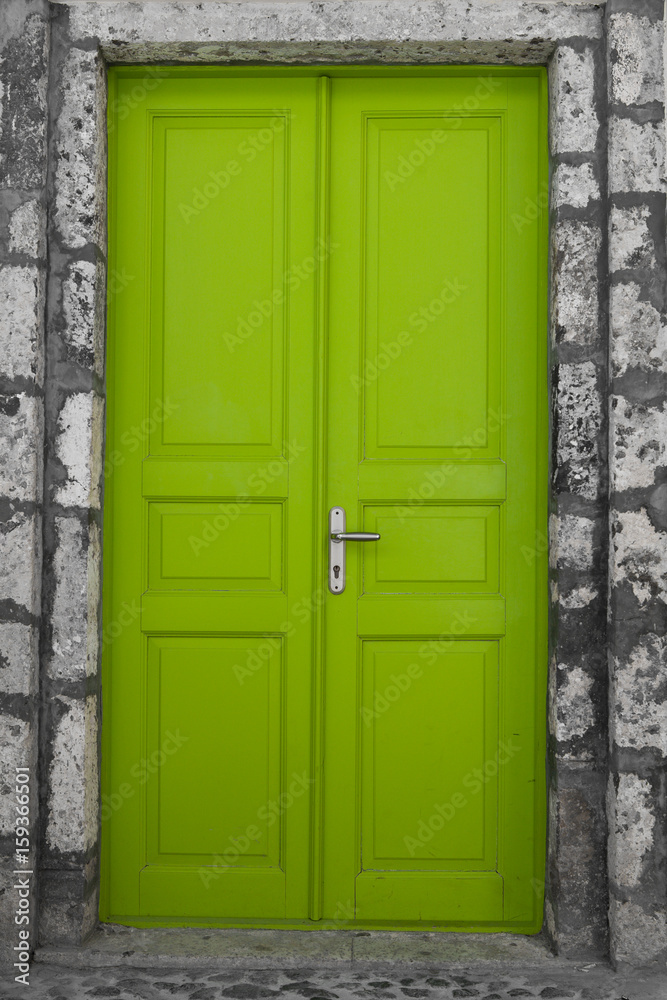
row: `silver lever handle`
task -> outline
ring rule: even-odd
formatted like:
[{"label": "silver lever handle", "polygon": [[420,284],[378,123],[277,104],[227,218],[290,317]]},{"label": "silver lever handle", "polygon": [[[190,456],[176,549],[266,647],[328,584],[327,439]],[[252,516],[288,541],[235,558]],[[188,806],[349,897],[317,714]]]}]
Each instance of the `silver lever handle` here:
[{"label": "silver lever handle", "polygon": [[338,542],[345,541],[358,541],[363,542],[379,540],[381,536],[377,533],[367,532],[335,532],[331,534],[331,539]]},{"label": "silver lever handle", "polygon": [[329,588],[332,594],[340,595],[345,589],[346,579],[346,549],[345,542],[350,541],[366,542],[380,540],[380,534],[373,532],[346,532],[346,514],[343,507],[332,507],[329,513]]}]

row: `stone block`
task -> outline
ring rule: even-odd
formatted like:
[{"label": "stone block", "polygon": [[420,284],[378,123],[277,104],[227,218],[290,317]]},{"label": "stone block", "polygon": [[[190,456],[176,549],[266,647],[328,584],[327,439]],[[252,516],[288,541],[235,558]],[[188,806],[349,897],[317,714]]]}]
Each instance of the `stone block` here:
[{"label": "stone block", "polygon": [[22,266],[6,265],[0,269],[0,374],[11,380],[19,378],[41,381],[43,374],[43,354],[44,276],[36,266]]},{"label": "stone block", "polygon": [[577,208],[587,208],[591,202],[599,201],[601,196],[599,183],[592,164],[588,163],[577,164],[559,163],[554,173],[552,191],[552,202],[554,207],[571,206]]},{"label": "stone block", "polygon": [[616,492],[654,485],[656,473],[667,465],[667,404],[655,407],[629,401],[621,397],[612,397],[611,418],[611,437],[613,456],[611,467],[611,488]]},{"label": "stone block", "polygon": [[650,20],[646,17],[638,17],[628,12],[612,14],[609,20],[610,65],[610,97],[612,102],[627,105],[641,105],[664,101],[664,66],[663,49],[664,41],[663,22]]},{"label": "stone block", "polygon": [[10,694],[33,695],[37,689],[38,681],[37,675],[38,667],[38,632],[34,626],[17,623],[0,623],[0,688],[3,693]]},{"label": "stone block", "polygon": [[595,61],[592,49],[579,52],[567,46],[559,46],[550,63],[550,89],[551,95],[550,128],[551,149],[554,155],[569,152],[593,152],[596,148],[600,125],[596,105]]},{"label": "stone block", "polygon": [[553,273],[552,279],[553,321],[557,342],[590,345],[597,343],[599,336],[598,297],[598,261],[602,240],[601,230],[592,224],[566,219],[555,226],[552,236]]},{"label": "stone block", "polygon": [[663,192],[665,188],[665,137],[664,122],[651,122],[639,123],[629,119],[612,116],[609,125],[609,189],[611,193],[634,192]]},{"label": "stone block", "polygon": [[651,268],[656,266],[656,249],[654,240],[649,228],[650,211],[647,206],[633,206],[628,208],[612,207],[610,215],[609,238],[610,260],[610,270],[613,272],[626,269]]},{"label": "stone block", "polygon": [[43,404],[41,398],[20,394],[12,397],[5,397],[4,405],[0,405],[0,439],[4,443],[0,452],[0,494],[13,500],[41,502],[42,480]]}]

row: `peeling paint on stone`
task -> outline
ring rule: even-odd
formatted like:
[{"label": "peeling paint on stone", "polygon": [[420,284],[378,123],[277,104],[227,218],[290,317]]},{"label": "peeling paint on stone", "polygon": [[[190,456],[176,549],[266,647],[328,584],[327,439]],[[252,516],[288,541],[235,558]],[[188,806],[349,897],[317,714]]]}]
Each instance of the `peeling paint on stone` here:
[{"label": "peeling paint on stone", "polygon": [[612,730],[614,743],[621,748],[640,749],[655,748],[667,758],[667,637],[648,633],[627,658],[615,660],[610,696],[612,711]]},{"label": "peeling paint on stone", "polygon": [[614,272],[624,269],[651,267],[655,261],[656,247],[648,225],[651,213],[648,207],[640,205],[623,208],[612,206],[610,218],[610,270]]},{"label": "peeling paint on stone", "polygon": [[657,309],[642,296],[642,287],[633,281],[626,284],[612,286],[611,292],[611,315],[610,322],[613,345],[613,374],[622,375],[629,369],[636,367],[656,371],[667,371],[667,329]]},{"label": "peeling paint on stone", "polygon": [[653,847],[653,833],[655,825],[655,817],[650,807],[652,792],[650,783],[633,774],[620,774],[618,778],[618,788],[614,789],[614,779],[610,777],[610,787],[611,813],[614,817],[615,826],[614,834],[610,839],[610,874],[619,885],[630,887],[638,886],[646,855]]},{"label": "peeling paint on stone", "polygon": [[579,667],[566,667],[559,664],[559,674],[561,671],[565,679],[558,689],[558,719],[556,735],[561,743],[583,735],[594,725],[596,718],[595,708],[591,698],[591,692],[593,684],[592,678]]},{"label": "peeling paint on stone", "polygon": [[576,164],[560,163],[557,167],[553,178],[552,191],[553,203],[557,206],[567,205],[577,208],[587,208],[591,202],[597,201],[601,198],[600,187],[591,163]]},{"label": "peeling paint on stone", "polygon": [[640,511],[616,512],[613,524],[612,543],[613,541],[615,576],[626,580],[640,606],[655,598],[667,603],[667,548],[664,544],[664,536],[654,529],[644,508]]},{"label": "peeling paint on stone", "polygon": [[654,485],[656,473],[667,464],[667,402],[660,407],[651,407],[614,397],[612,401],[612,415],[614,450],[613,474],[612,479],[613,488],[619,491]]}]

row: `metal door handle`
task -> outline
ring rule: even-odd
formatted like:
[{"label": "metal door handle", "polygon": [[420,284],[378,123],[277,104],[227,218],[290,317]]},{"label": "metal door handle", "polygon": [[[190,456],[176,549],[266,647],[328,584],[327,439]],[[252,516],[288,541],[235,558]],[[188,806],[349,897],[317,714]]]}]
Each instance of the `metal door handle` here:
[{"label": "metal door handle", "polygon": [[358,541],[363,542],[380,540],[380,534],[372,532],[346,532],[346,513],[342,507],[332,507],[329,513],[329,588],[332,594],[340,594],[345,590],[346,576],[346,550],[345,541]]},{"label": "metal door handle", "polygon": [[377,533],[367,532],[335,532],[331,534],[331,539],[338,542],[345,541],[358,541],[362,542],[379,540],[381,536]]}]

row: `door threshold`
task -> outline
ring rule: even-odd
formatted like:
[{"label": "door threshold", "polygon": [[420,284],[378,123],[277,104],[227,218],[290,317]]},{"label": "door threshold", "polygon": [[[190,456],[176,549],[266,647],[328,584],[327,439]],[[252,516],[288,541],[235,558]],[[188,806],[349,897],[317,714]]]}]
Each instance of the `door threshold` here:
[{"label": "door threshold", "polygon": [[281,969],[315,967],[319,969],[347,966],[417,966],[440,965],[536,966],[555,969],[560,963],[549,950],[543,935],[529,936],[505,933],[483,934],[447,932],[333,930],[274,930],[243,928],[140,928],[111,924],[99,926],[84,944],[77,946],[46,946],[36,949],[35,961],[76,968],[95,968],[107,966],[193,968]]}]

